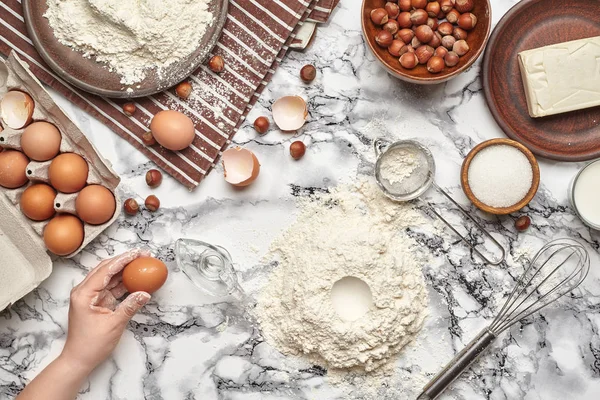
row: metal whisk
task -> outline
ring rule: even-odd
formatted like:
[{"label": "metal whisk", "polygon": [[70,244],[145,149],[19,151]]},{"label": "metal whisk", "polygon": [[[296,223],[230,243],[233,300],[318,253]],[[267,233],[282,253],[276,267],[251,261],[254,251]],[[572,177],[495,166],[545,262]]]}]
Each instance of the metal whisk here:
[{"label": "metal whisk", "polygon": [[532,314],[570,292],[581,284],[588,274],[590,266],[589,254],[585,248],[576,241],[569,239],[559,239],[548,243],[539,250],[517,282],[515,287],[494,321],[449,362],[444,369],[427,384],[417,400],[432,400],[436,398],[495,340],[498,335],[514,324]]}]

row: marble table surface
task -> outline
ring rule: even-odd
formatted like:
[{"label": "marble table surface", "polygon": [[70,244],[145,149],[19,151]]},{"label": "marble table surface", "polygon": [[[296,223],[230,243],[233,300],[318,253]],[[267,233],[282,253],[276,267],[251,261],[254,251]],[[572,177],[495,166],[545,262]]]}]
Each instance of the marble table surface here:
[{"label": "marble table surface", "polygon": [[[289,157],[288,146],[296,137],[273,131],[259,138],[249,124],[245,124],[234,141],[255,151],[262,165],[260,178],[246,190],[235,190],[224,182],[220,166],[192,193],[168,177],[157,190],[148,189],[142,176],[153,164],[104,126],[60,97],[55,97],[122,177],[121,196],[143,198],[153,192],[161,199],[162,207],[157,213],[142,212],[135,217],[122,217],[74,259],[56,259],[52,275],[38,288],[0,315],[0,398],[11,398],[60,352],[66,337],[69,291],[101,260],[137,246],[146,246],[167,263],[171,271],[169,282],[134,319],[113,356],[90,376],[80,395],[80,399],[270,399],[330,399],[361,398],[359,387],[354,395],[331,386],[324,377],[325,371],[281,355],[263,340],[258,330],[243,317],[239,307],[224,299],[212,299],[197,290],[174,263],[173,242],[180,237],[199,239],[224,246],[231,252],[244,284],[267,274],[260,262],[271,241],[293,222],[296,212],[295,199],[310,192],[312,188],[327,188],[373,171],[372,140],[381,135],[391,139],[418,138],[431,148],[438,166],[436,181],[469,207],[459,185],[459,171],[463,158],[476,143],[503,135],[486,107],[480,80],[480,62],[449,83],[428,87],[409,85],[390,77],[377,63],[361,39],[359,14],[360,0],[344,0],[329,23],[319,28],[316,40],[306,52],[289,54],[248,120],[266,113],[275,98],[296,93],[309,99],[310,120],[297,135],[308,147],[305,157],[296,163]],[[600,288],[599,235],[587,228],[577,218],[566,197],[569,182],[582,163],[564,163],[541,160],[541,186],[533,202],[523,211],[533,218],[533,225],[525,234],[514,231],[514,216],[496,219],[472,209],[508,250],[508,267],[486,267],[449,233],[423,232],[416,239],[432,253],[434,262],[423,269],[430,295],[430,315],[416,343],[400,355],[396,371],[403,381],[400,398],[381,388],[379,399],[415,398],[420,386],[493,319],[501,304],[493,299],[506,292],[511,274],[547,240],[568,236],[585,242],[592,256],[592,271],[579,294],[546,309],[509,330],[454,385],[441,399],[482,399],[575,400],[598,399],[600,392]],[[318,79],[311,85],[303,85],[298,78],[299,68],[310,62],[318,68]],[[459,214],[434,192],[426,195],[456,222],[462,222]],[[494,24],[517,0],[492,0]],[[470,229],[469,234],[477,240],[479,233]]]}]

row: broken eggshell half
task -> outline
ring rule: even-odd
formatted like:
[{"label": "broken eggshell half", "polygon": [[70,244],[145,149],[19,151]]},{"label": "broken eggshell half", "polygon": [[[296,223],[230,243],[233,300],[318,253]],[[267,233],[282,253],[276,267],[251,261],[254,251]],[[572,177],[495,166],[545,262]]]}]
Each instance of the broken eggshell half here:
[{"label": "broken eggshell half", "polygon": [[224,169],[224,176],[226,181],[234,186],[241,187],[250,185],[258,176],[260,169],[260,164],[254,153],[246,149],[239,147],[234,147],[223,152],[222,157],[222,161]]},{"label": "broken eggshell half", "polygon": [[277,100],[272,106],[272,110],[273,118],[278,127],[283,131],[295,131],[301,128],[305,124],[308,111],[306,102],[301,96],[284,96]]},{"label": "broken eggshell half", "polygon": [[11,90],[5,94],[0,102],[0,112],[2,120],[11,128],[16,129],[20,129],[27,125],[31,122],[35,105],[33,99],[27,94],[23,92],[15,90]]}]

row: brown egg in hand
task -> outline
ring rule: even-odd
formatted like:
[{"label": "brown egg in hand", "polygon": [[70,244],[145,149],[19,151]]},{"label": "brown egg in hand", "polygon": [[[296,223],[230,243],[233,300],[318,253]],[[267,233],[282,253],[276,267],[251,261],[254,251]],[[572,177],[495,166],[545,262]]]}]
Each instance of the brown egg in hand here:
[{"label": "brown egg in hand", "polygon": [[49,219],[54,216],[55,212],[54,206],[54,202],[56,195],[56,191],[48,185],[43,183],[39,183],[31,186],[26,189],[21,196],[20,203],[21,210],[25,216],[34,221],[43,221]]},{"label": "brown egg in hand", "polygon": [[75,216],[68,214],[62,214],[54,217],[46,226],[43,233],[44,242],[47,248],[53,253],[60,256],[66,256],[76,251],[81,245],[84,239],[84,230],[83,223]]},{"label": "brown egg in hand", "polygon": [[89,169],[87,162],[80,156],[74,153],[63,153],[52,160],[48,172],[50,183],[54,188],[63,193],[67,193],[68,194],[78,192],[86,185]]},{"label": "brown egg in hand", "polygon": [[168,274],[168,270],[165,264],[161,261],[152,257],[140,257],[128,264],[123,271],[123,282],[127,290],[131,293],[143,291],[151,294],[159,289],[166,281]]},{"label": "brown egg in hand", "polygon": [[53,158],[59,153],[61,142],[61,135],[58,129],[53,125],[47,122],[41,121],[39,122],[34,122],[25,129],[21,137],[21,141],[20,141],[23,152],[31,159],[39,162],[47,161]]},{"label": "brown egg in hand", "polygon": [[89,185],[84,188],[77,196],[75,205],[77,214],[83,221],[89,224],[96,225],[104,224],[112,218],[116,209],[116,202],[113,193],[105,187],[100,185]]},{"label": "brown egg in hand", "polygon": [[28,182],[26,171],[29,160],[23,153],[13,150],[7,150],[0,153],[0,186],[11,189],[19,188]]}]

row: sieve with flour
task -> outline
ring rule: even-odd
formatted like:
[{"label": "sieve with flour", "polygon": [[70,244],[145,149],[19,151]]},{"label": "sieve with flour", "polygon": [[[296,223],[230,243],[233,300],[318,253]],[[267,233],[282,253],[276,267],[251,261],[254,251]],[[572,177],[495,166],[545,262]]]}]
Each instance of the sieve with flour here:
[{"label": "sieve with flour", "polygon": [[[433,156],[427,147],[415,140],[404,140],[391,143],[383,139],[376,139],[374,145],[377,158],[375,169],[375,177],[379,186],[387,197],[395,201],[404,202],[417,199],[423,203],[465,243],[485,262],[494,265],[498,265],[504,261],[506,255],[503,246],[473,217],[444,190],[435,183],[435,172],[436,168]],[[501,251],[501,257],[496,260],[491,260],[483,254],[448,221],[440,214],[430,202],[420,199],[423,194],[429,190],[432,186],[454,204],[462,214],[472,221],[475,226]],[[394,152],[404,152],[410,156],[410,173],[398,179],[391,179],[385,175],[382,167]]]}]

